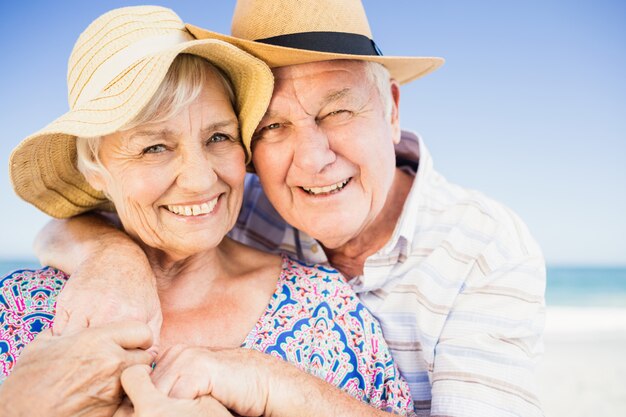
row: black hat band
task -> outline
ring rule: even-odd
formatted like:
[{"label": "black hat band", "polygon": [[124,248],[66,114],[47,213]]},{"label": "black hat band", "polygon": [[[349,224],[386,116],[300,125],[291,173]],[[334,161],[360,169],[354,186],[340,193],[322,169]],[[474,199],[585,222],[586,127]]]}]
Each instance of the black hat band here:
[{"label": "black hat band", "polygon": [[279,46],[320,52],[344,54],[382,56],[382,53],[373,40],[363,35],[351,33],[337,32],[303,32],[299,33],[289,34],[262,39],[257,39],[256,42]]}]

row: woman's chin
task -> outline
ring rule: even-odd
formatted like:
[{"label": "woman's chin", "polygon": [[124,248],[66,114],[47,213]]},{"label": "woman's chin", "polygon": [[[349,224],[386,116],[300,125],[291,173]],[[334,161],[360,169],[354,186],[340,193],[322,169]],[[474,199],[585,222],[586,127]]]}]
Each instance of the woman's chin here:
[{"label": "woman's chin", "polygon": [[208,260],[207,253],[213,251],[218,247],[222,240],[210,239],[206,236],[202,239],[188,239],[184,241],[172,240],[168,241],[166,245],[150,246],[146,248],[146,252],[150,260],[157,263],[162,267],[167,267],[167,264],[181,262],[196,257],[201,256]]}]

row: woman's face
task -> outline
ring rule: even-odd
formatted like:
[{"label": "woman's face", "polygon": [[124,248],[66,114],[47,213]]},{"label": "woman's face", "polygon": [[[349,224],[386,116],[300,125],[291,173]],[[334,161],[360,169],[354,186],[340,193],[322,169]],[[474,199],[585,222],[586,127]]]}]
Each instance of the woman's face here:
[{"label": "woman's face", "polygon": [[245,172],[245,155],[238,138],[238,121],[227,94],[218,79],[211,74],[198,98],[180,113],[166,122],[145,124],[129,130],[118,132],[102,138],[99,155],[110,176],[97,176],[95,185],[109,195],[127,232],[150,247],[158,249],[175,259],[181,259],[207,249],[216,247],[226,234],[234,225],[241,205]]}]

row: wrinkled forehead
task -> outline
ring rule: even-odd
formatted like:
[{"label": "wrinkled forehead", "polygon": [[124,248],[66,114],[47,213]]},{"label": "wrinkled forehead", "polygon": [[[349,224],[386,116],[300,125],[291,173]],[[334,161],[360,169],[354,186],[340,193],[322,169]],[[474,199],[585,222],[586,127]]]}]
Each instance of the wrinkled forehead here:
[{"label": "wrinkled forehead", "polygon": [[308,114],[316,114],[322,108],[330,103],[350,103],[363,105],[377,94],[376,85],[373,78],[367,70],[367,63],[363,61],[349,60],[331,60],[273,68],[275,82],[273,96],[267,111],[266,117],[284,116],[285,112],[294,112],[303,111]]},{"label": "wrinkled forehead", "polygon": [[353,60],[329,60],[323,61],[278,67],[272,69],[276,81],[295,79],[315,79],[323,77],[341,77],[347,80],[353,79],[356,81],[363,78],[367,64],[365,61]]}]

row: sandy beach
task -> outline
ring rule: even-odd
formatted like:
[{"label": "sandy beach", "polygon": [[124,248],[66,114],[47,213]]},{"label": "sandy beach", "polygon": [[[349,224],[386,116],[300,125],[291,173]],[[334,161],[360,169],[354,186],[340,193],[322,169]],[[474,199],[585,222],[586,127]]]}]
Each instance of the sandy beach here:
[{"label": "sandy beach", "polygon": [[545,354],[539,366],[540,397],[547,417],[621,417],[626,416],[626,308],[605,308],[549,307],[546,322],[545,345]]}]

